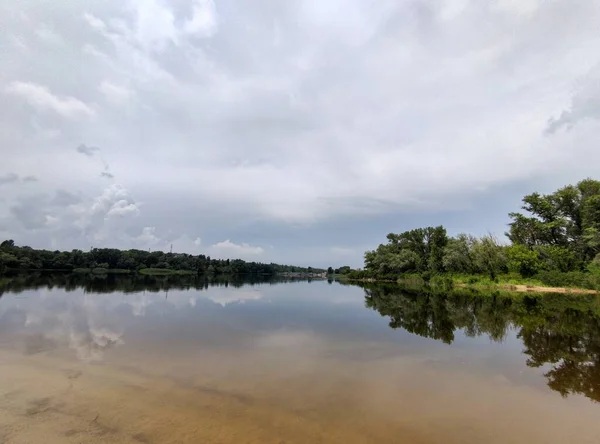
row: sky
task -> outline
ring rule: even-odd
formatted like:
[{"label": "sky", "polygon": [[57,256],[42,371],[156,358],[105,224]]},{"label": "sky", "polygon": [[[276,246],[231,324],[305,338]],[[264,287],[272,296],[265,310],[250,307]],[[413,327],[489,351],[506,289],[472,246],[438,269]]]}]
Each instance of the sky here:
[{"label": "sky", "polygon": [[600,0],[300,0],[291,2],[276,0],[88,0],[4,0],[0,6],[0,239],[14,239],[18,245],[55,249],[105,247],[165,250],[266,262],[321,266],[362,265],[364,252],[385,241],[385,234],[442,223],[450,233],[494,234],[501,239],[509,221],[508,212],[519,210],[521,197],[533,191],[548,192],[590,176],[597,178],[600,170]]}]

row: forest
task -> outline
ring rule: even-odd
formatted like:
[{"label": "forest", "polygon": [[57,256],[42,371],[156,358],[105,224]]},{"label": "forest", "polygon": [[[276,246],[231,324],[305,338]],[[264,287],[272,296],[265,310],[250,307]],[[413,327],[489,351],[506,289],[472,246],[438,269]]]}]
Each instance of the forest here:
[{"label": "forest", "polygon": [[36,270],[59,271],[90,272],[100,273],[115,272],[129,273],[134,272],[153,274],[168,274],[176,272],[203,275],[236,275],[240,274],[251,275],[275,275],[281,273],[321,273],[325,270],[309,267],[300,267],[270,263],[247,262],[240,259],[215,259],[205,255],[194,255],[182,253],[167,253],[160,251],[149,251],[133,249],[125,250],[106,248],[94,248],[87,252],[81,250],[63,251],[37,250],[27,246],[17,247],[13,240],[5,240],[0,245],[0,274],[13,270]]},{"label": "forest", "polygon": [[443,278],[475,283],[480,280],[521,282],[551,286],[576,286],[594,289],[600,289],[600,181],[585,179],[574,185],[568,185],[550,194],[531,193],[522,199],[522,212],[510,213],[509,231],[505,234],[510,242],[502,243],[492,234],[481,237],[464,234],[449,237],[444,226],[420,228],[397,234],[391,233],[387,235],[387,243],[381,244],[374,250],[366,252],[364,270],[350,272],[349,277],[356,279],[398,280],[407,277],[416,276],[426,281]]}]

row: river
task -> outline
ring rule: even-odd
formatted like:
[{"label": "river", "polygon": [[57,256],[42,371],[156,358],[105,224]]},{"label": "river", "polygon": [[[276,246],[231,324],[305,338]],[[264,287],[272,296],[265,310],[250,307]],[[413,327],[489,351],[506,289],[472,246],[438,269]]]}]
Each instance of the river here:
[{"label": "river", "polygon": [[447,294],[403,289],[393,286],[354,286],[325,281],[205,281],[190,277],[161,277],[34,275],[0,279],[0,443],[408,443],[489,443],[600,443],[600,303],[596,296],[545,295],[481,296],[469,293]]}]

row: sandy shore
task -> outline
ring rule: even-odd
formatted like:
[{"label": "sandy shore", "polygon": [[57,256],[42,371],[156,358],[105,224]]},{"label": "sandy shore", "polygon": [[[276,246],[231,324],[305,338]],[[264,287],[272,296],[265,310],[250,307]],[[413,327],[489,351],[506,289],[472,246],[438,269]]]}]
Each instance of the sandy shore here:
[{"label": "sandy shore", "polygon": [[[558,287],[551,287],[537,286],[523,285],[501,284],[485,287],[487,289],[492,289],[496,288],[510,291],[523,292],[553,293],[585,294],[598,294],[598,291],[594,290],[574,288]],[[471,285],[463,283],[457,283],[456,286],[463,288],[483,288],[481,287],[475,287]]]}]

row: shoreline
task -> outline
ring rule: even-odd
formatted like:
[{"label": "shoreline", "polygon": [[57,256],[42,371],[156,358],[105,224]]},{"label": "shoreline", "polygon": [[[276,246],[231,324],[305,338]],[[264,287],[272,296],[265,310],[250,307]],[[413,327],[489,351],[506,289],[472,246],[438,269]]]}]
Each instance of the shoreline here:
[{"label": "shoreline", "polygon": [[[600,294],[599,290],[571,287],[550,287],[539,285],[517,284],[498,283],[491,285],[484,285],[470,284],[462,282],[452,282],[453,287],[477,290],[491,290],[495,289],[523,293],[546,293],[569,294],[577,294],[596,295]],[[415,283],[413,282],[399,280],[384,280],[373,278],[363,278],[359,279],[345,278],[341,279],[337,279],[349,282],[378,283],[382,283],[404,285],[415,285]],[[424,285],[424,283],[416,285]]]},{"label": "shoreline", "polygon": [[491,286],[476,286],[463,283],[455,283],[454,286],[461,288],[479,288],[492,289],[497,288],[499,289],[517,292],[551,293],[572,294],[600,294],[597,290],[579,288],[561,287],[550,287],[519,284],[499,284]]}]

